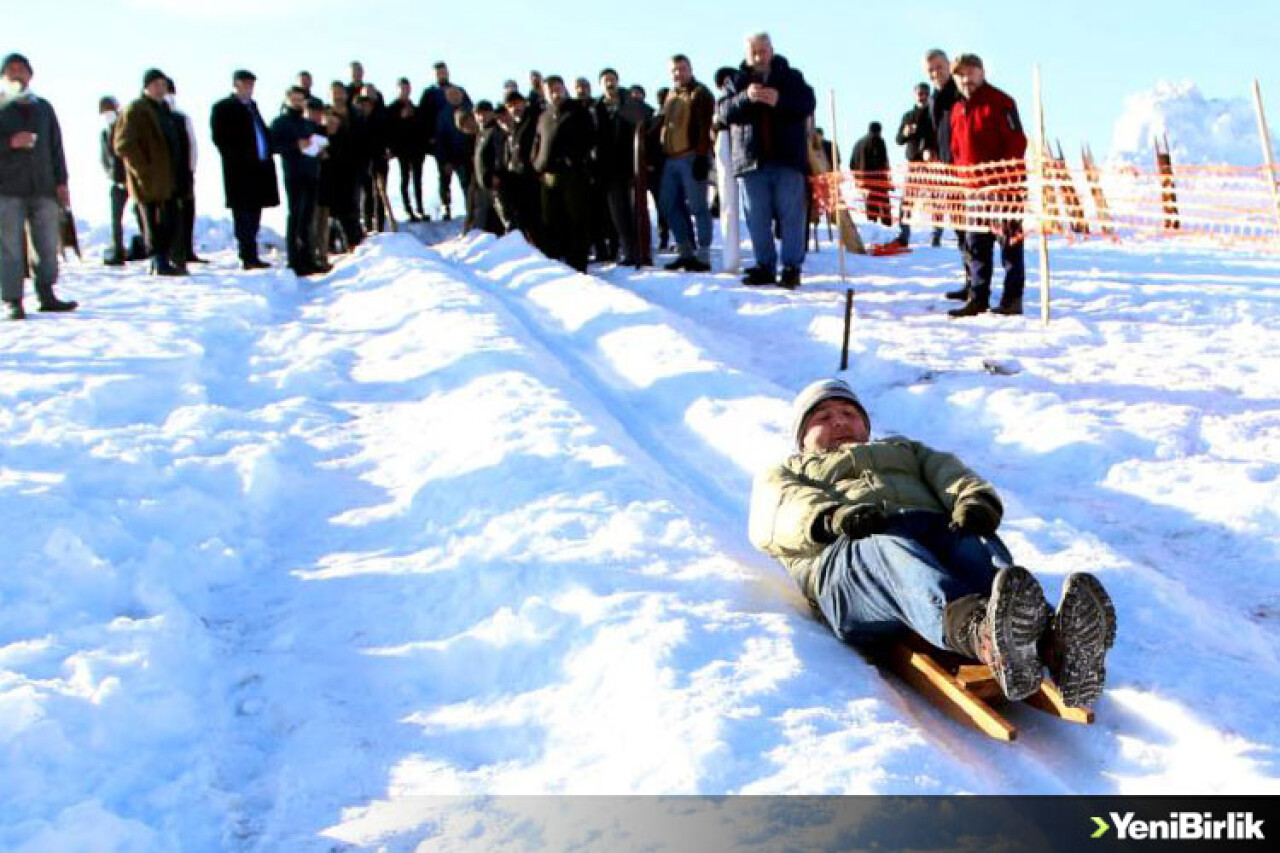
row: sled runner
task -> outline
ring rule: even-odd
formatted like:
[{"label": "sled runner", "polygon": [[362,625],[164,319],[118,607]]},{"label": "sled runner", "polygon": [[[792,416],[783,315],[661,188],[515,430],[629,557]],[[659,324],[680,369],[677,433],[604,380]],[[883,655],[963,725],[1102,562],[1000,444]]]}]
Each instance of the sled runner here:
[{"label": "sled runner", "polygon": [[[1008,703],[988,667],[931,646],[917,635],[911,634],[886,644],[874,657],[949,716],[998,740],[1011,742],[1017,738],[1017,729],[992,706]],[[1046,676],[1038,691],[1021,702],[1070,723],[1089,725],[1095,721],[1092,709],[1067,707],[1055,683]]]}]

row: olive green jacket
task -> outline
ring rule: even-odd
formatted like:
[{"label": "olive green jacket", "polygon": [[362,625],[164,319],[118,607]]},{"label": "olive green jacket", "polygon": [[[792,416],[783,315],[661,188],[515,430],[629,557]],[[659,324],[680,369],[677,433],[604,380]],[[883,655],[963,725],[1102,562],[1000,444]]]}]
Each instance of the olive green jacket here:
[{"label": "olive green jacket", "polygon": [[993,487],[949,453],[938,452],[919,442],[896,436],[861,444],[850,444],[826,453],[793,454],[785,462],[762,473],[754,482],[748,533],[753,544],[782,563],[812,603],[816,602],[819,558],[832,539],[823,520],[843,505],[878,505],[887,515],[904,510],[929,510],[954,516],[955,505],[966,498],[983,497],[1002,512],[1002,506]]}]

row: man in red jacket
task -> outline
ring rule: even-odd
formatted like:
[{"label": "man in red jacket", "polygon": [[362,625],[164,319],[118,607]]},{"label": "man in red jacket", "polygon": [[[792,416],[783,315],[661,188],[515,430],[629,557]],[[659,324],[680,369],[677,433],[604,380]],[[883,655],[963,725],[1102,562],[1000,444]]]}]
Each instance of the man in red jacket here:
[{"label": "man in red jacket", "polygon": [[[974,54],[962,54],[953,62],[953,72],[961,97],[951,111],[951,152],[954,165],[966,167],[1012,160],[1018,161],[1011,178],[1008,170],[987,174],[980,170],[968,177],[971,187],[994,206],[992,213],[1020,214],[1025,200],[1025,167],[1022,162],[1027,146],[1015,102],[1010,96],[985,81],[985,73],[981,59]],[[999,240],[1005,276],[1002,297],[994,313],[1021,316],[1025,274],[1021,217],[1013,219],[992,219],[991,226],[994,231],[968,230],[966,234],[967,258],[972,289],[966,304],[948,313],[954,317],[973,316],[988,311],[993,267],[993,246]]]}]

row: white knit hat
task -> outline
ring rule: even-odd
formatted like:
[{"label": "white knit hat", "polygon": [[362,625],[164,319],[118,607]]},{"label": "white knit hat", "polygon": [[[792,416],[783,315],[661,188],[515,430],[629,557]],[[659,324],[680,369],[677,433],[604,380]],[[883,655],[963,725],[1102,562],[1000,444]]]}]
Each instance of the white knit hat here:
[{"label": "white knit hat", "polygon": [[823,402],[830,399],[843,399],[849,401],[859,409],[869,431],[870,427],[870,417],[857,396],[847,383],[839,379],[826,379],[813,382],[799,393],[793,403],[792,433],[798,450],[803,449],[803,433],[806,419],[813,409]]}]

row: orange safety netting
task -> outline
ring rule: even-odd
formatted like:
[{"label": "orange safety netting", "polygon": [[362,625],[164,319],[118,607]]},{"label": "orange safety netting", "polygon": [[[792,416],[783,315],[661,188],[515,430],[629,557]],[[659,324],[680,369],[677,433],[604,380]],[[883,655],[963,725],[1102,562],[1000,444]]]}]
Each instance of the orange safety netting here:
[{"label": "orange safety netting", "polygon": [[845,209],[854,220],[895,225],[904,221],[919,227],[946,227],[969,231],[1043,230],[1069,238],[1145,239],[1189,236],[1280,252],[1280,214],[1275,193],[1277,171],[1266,167],[1176,166],[1163,157],[1154,170],[1125,166],[1098,169],[1087,152],[1081,169],[1070,168],[1062,158],[1050,155],[965,167],[931,162],[900,165],[887,172],[841,172],[811,177],[814,205],[821,214]]}]

